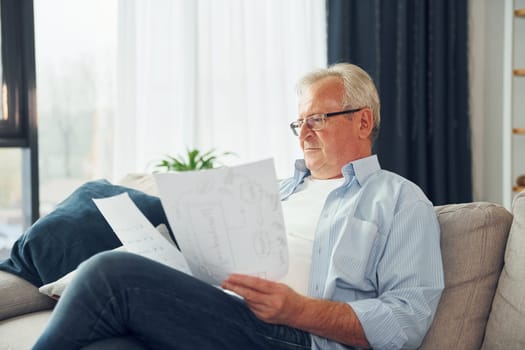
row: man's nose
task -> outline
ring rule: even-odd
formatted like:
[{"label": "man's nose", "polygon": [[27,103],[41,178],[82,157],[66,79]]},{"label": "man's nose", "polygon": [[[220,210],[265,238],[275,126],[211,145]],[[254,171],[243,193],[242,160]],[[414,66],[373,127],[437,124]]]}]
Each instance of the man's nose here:
[{"label": "man's nose", "polygon": [[300,140],[303,140],[309,137],[314,133],[312,129],[306,124],[308,123],[304,123],[299,130],[299,136]]}]

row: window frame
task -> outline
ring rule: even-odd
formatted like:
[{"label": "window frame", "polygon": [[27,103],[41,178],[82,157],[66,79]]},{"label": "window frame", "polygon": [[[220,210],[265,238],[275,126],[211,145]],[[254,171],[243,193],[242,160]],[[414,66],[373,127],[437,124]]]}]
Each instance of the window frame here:
[{"label": "window frame", "polygon": [[[2,101],[2,112],[0,116],[0,148],[5,147],[21,148],[23,152],[22,177],[22,209],[26,226],[37,220],[39,216],[39,185],[36,95],[36,83],[33,0],[0,0],[1,54],[2,64],[0,94]],[[3,114],[7,107],[7,116]]]}]

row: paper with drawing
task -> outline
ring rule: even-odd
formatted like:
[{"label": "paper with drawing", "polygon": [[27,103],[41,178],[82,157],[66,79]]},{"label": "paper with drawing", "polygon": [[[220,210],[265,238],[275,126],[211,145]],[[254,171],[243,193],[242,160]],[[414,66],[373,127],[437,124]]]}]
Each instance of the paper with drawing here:
[{"label": "paper with drawing", "polygon": [[97,199],[93,199],[95,203],[127,251],[138,254],[165,264],[186,273],[191,274],[189,267],[182,253],[172,244],[165,239],[155,228],[133,202],[127,193],[123,193],[112,197]]},{"label": "paper with drawing", "polygon": [[[172,229],[183,253],[192,275],[209,283],[219,285],[231,272],[249,274],[275,280],[286,275],[288,267],[288,250],[281,206],[275,172],[272,159],[238,166],[191,172],[167,173],[155,175],[162,203]],[[130,221],[130,213],[126,213],[121,222]],[[127,234],[130,230],[119,233],[115,230],[118,237],[126,244],[120,235]],[[108,221],[113,220],[103,211],[104,215]],[[139,242],[134,238],[127,242]],[[170,244],[164,240],[163,245]],[[151,252],[153,245],[147,249]]]},{"label": "paper with drawing", "polygon": [[270,159],[244,165],[193,172],[167,173],[155,175],[162,203],[170,224],[194,276],[211,283],[220,283],[232,272],[249,274],[271,279],[282,278],[288,271],[288,249],[282,211],[273,161]]}]

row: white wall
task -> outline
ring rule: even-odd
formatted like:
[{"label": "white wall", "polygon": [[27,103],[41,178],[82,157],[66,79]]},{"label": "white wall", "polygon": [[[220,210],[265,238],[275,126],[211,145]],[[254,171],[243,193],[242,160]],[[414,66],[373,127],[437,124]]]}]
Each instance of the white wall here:
[{"label": "white wall", "polygon": [[474,201],[488,201],[502,204],[509,208],[511,199],[510,146],[511,71],[512,67],[511,47],[512,31],[512,12],[513,4],[512,0],[470,0],[469,4],[470,56],[470,80],[471,92],[470,97],[473,162],[473,187]]}]

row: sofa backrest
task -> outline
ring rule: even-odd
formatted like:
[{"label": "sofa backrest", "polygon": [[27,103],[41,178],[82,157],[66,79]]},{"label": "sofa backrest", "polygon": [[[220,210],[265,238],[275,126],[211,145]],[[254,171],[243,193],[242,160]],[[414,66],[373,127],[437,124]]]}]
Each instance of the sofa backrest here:
[{"label": "sofa backrest", "polygon": [[525,191],[523,191],[514,198],[512,210],[514,216],[505,254],[505,264],[499,280],[490,315],[483,344],[482,350],[520,350],[525,349]]},{"label": "sofa backrest", "polygon": [[503,259],[508,234],[512,220],[512,215],[504,208],[496,204],[481,202],[439,206],[435,208],[441,228],[441,245],[445,277],[445,287],[433,322],[429,331],[426,336],[420,349],[447,349],[476,350],[480,349],[483,339],[486,325],[499,276],[503,265]]}]

